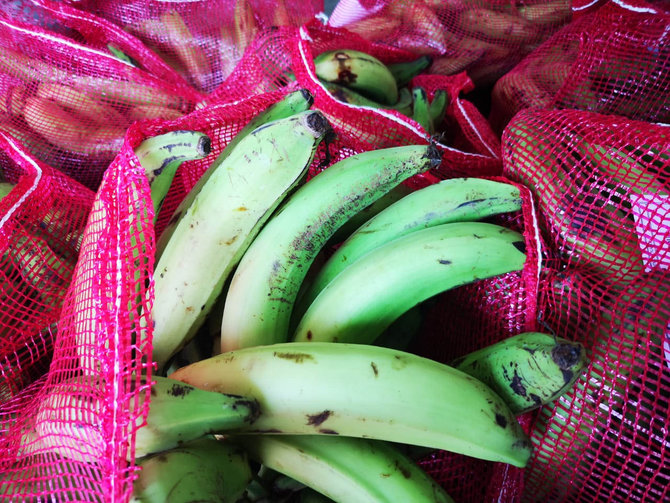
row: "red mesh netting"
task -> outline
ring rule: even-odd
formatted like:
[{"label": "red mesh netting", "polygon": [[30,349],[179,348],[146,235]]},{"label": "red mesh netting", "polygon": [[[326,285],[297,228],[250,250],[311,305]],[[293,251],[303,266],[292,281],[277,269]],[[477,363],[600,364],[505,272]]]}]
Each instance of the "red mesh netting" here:
[{"label": "red mesh netting", "polygon": [[533,457],[525,472],[524,501],[650,501],[667,501],[670,476],[668,468],[670,376],[670,248],[670,130],[668,126],[575,110],[548,111],[524,110],[514,117],[503,134],[503,161],[506,175],[529,186],[536,201],[539,226],[545,243],[538,309],[547,325],[561,337],[578,340],[586,346],[592,363],[572,391],[534,416],[532,425]]},{"label": "red mesh netting", "polygon": [[[64,9],[62,16],[90,36],[83,42],[38,26],[0,15],[0,129],[18,139],[38,158],[92,189],[96,189],[102,178],[102,174],[121,147],[127,127],[136,120],[148,117],[173,117],[190,111],[202,96],[190,86],[165,78],[167,68],[158,76],[118,59],[99,45],[115,32],[108,24],[94,29],[95,20],[75,18],[73,10]],[[41,9],[45,17],[48,11]]]},{"label": "red mesh netting", "polygon": [[[314,108],[323,111],[338,134],[359,151],[409,144],[426,144],[430,139],[428,134],[417,122],[398,111],[347,104],[337,100],[321,85],[314,72],[313,58],[322,52],[338,48],[356,49],[372,55],[386,63],[409,61],[417,57],[411,53],[383,44],[370,42],[344,29],[323,27],[317,20],[297,28],[286,27],[264,30],[258,34],[237,68],[223,84],[208,96],[207,102],[213,103],[237,100],[254,93],[269,91],[298,85],[307,89],[314,95]],[[443,163],[438,175],[444,178],[456,176],[491,176],[500,174],[499,141],[486,120],[475,106],[460,96],[474,87],[465,73],[449,77],[437,75],[420,75],[413,80],[414,84],[424,86],[431,100],[436,90],[443,89],[449,96],[449,105],[444,115],[445,131],[438,139],[437,145],[443,153]]]},{"label": "red mesh netting", "polygon": [[485,86],[495,81],[559,28],[572,19],[571,0],[545,0],[521,2],[506,0],[424,0],[420,1],[390,0],[342,0],[338,4],[329,20],[329,25],[346,28],[374,41],[379,41],[420,54],[426,54],[436,57],[429,72],[448,75],[466,71],[477,86]]},{"label": "red mesh netting", "polygon": [[154,0],[110,1],[101,2],[93,0],[77,1],[71,0],[77,7],[94,13],[112,22],[141,40],[197,89],[205,93],[211,92],[226,79],[238,63],[257,32],[271,26],[299,26],[323,10],[323,3],[316,0],[305,0],[298,2],[279,0],[268,0],[166,1]]},{"label": "red mesh netting", "polygon": [[519,110],[530,107],[555,108],[574,108],[601,113],[621,115],[637,120],[670,122],[670,46],[667,41],[670,11],[664,10],[661,2],[655,5],[639,0],[631,0],[626,2],[609,2],[594,12],[580,17],[560,30],[496,82],[492,92],[490,120],[495,130],[501,132],[509,121]]}]

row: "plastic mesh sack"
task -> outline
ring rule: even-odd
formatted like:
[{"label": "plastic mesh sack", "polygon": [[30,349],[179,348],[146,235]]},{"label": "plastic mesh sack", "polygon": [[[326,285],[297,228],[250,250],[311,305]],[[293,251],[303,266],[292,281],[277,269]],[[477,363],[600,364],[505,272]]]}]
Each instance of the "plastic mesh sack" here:
[{"label": "plastic mesh sack", "polygon": [[190,0],[165,2],[157,1],[134,0],[130,1],[91,1],[75,2],[78,7],[107,19],[141,40],[197,89],[204,93],[210,93],[226,79],[238,63],[258,31],[271,26],[298,26],[312,18],[323,9],[323,4],[315,0],[296,2],[277,0],[194,1]]},{"label": "plastic mesh sack", "polygon": [[497,81],[492,91],[490,120],[495,130],[499,132],[519,110],[531,107],[590,110],[597,113],[622,115],[632,119],[654,122],[670,122],[670,51],[667,41],[667,34],[670,23],[670,11],[660,3],[656,5],[638,0],[631,0],[626,2],[609,2],[595,11],[580,17],[557,32],[510,71]]},{"label": "plastic mesh sack", "polygon": [[435,57],[430,73],[452,75],[465,70],[477,86],[486,86],[494,82],[559,28],[572,19],[571,0],[543,0],[519,3],[506,0],[423,0],[419,2],[409,2],[402,0],[380,0],[376,1],[346,0],[339,2],[329,20],[329,26],[346,28],[370,40],[383,42],[419,54],[427,54]]},{"label": "plastic mesh sack", "polygon": [[523,110],[514,117],[503,134],[503,161],[506,175],[529,186],[537,203],[537,214],[544,245],[538,309],[546,323],[558,336],[580,340],[588,350],[591,365],[573,389],[550,406],[543,407],[533,419],[531,435],[535,450],[525,473],[524,501],[665,501],[668,497],[668,411],[670,392],[670,251],[667,244],[670,231],[670,132],[669,126],[576,110]]},{"label": "plastic mesh sack", "polygon": [[[338,100],[326,90],[315,75],[313,57],[324,51],[339,48],[355,49],[371,54],[387,64],[412,60],[416,58],[412,53],[383,44],[372,43],[345,30],[325,27],[316,20],[297,28],[285,27],[266,30],[258,34],[242,60],[227,80],[207,97],[204,103],[236,102],[245,95],[298,86],[309,90],[314,97],[314,108],[323,112],[339,136],[343,137],[349,145],[360,151],[409,144],[426,144],[432,138],[417,122],[398,111],[346,104]],[[430,99],[438,89],[445,90],[449,97],[449,105],[444,114],[444,128],[446,133],[435,139],[443,155],[443,164],[437,175],[444,178],[456,176],[491,176],[500,174],[499,140],[477,108],[461,96],[474,88],[470,80],[464,73],[450,77],[426,74],[415,77],[413,82],[424,87]]]},{"label": "plastic mesh sack", "polygon": [[[126,129],[133,121],[149,117],[171,117],[187,113],[202,96],[189,86],[148,72],[118,59],[92,35],[90,39],[98,42],[82,42],[38,26],[0,16],[0,128],[24,144],[37,158],[62,171],[72,178],[95,190],[102,179],[102,174],[121,147]],[[100,29],[102,33],[113,34],[113,30],[107,24]],[[78,23],[80,28],[90,25],[94,21],[90,19]],[[75,16],[70,10],[61,16]]]}]

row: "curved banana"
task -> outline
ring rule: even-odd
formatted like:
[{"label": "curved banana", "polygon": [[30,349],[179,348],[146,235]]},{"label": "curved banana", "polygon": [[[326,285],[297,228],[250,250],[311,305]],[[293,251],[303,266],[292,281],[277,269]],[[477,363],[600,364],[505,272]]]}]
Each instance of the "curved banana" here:
[{"label": "curved banana", "polygon": [[501,213],[521,210],[521,198],[519,189],[511,184],[471,177],[449,179],[424,187],[406,195],[374,216],[355,231],[338,247],[315,276],[311,284],[301,297],[295,309],[294,317],[301,316],[323,288],[346,267],[371,250],[391,240],[421,229],[446,223],[478,220]]},{"label": "curved banana", "polygon": [[217,355],[182,368],[171,374],[171,378],[208,390],[254,397],[259,401],[261,413],[255,422],[240,429],[235,433],[298,434],[322,434],[372,438],[448,450],[484,459],[504,462],[523,467],[527,462],[530,454],[528,439],[505,403],[483,383],[449,366],[413,354],[376,346],[357,344],[309,343],[289,342],[246,348]]},{"label": "curved banana", "polygon": [[178,130],[147,138],[133,150],[145,172],[150,187],[152,200],[154,209],[155,219],[171,186],[176,171],[181,164],[186,161],[205,158],[211,151],[211,140],[205,133],[186,130]]},{"label": "curved banana", "polygon": [[479,280],[523,269],[526,257],[523,236],[516,232],[497,225],[477,222],[443,224],[414,232],[396,239],[376,248],[343,270],[318,294],[298,324],[294,336],[294,341],[319,341],[371,343],[395,320],[412,307],[441,292]]},{"label": "curved banana", "polygon": [[289,93],[276,103],[269,106],[251,119],[230,141],[204,173],[200,177],[195,185],[184,198],[175,211],[175,215],[163,231],[156,245],[156,256],[159,257],[179,222],[179,216],[191,206],[196,196],[211,176],[242,140],[259,127],[270,122],[281,119],[285,119],[296,114],[307,111],[313,103],[313,97],[306,89],[301,89]]},{"label": "curved banana", "polygon": [[377,440],[339,436],[313,435],[238,435],[232,440],[243,446],[253,460],[286,475],[323,494],[338,503],[371,502],[454,503],[443,489],[413,461],[402,454],[389,443]]},{"label": "curved banana", "polygon": [[[134,456],[138,458],[175,447],[181,444],[201,437],[211,432],[226,432],[254,422],[259,415],[259,405],[254,399],[235,395],[206,391],[174,380],[154,375],[146,424],[140,425],[136,432]],[[97,376],[88,375],[69,379],[50,388],[39,402],[36,416],[34,433],[27,433],[23,441],[25,453],[49,451],[70,459],[87,462],[97,462],[104,454],[106,446],[101,420],[104,405],[100,396],[102,384]],[[139,407],[144,407],[144,394],[140,394]]]},{"label": "curved banana", "polygon": [[354,155],[336,163],[312,178],[295,192],[267,223],[244,254],[233,276],[226,296],[221,327],[221,351],[288,340],[292,308],[308,269],[316,256],[337,228],[348,219],[409,177],[439,165],[441,153],[432,145],[412,145],[369,151]]},{"label": "curved banana", "polygon": [[489,386],[507,403],[512,411],[518,415],[538,408],[553,401],[571,388],[587,367],[588,361],[585,350],[582,344],[555,337],[548,334],[537,332],[526,332],[503,340],[468,354],[452,362],[452,366],[480,380]]},{"label": "curved banana", "polygon": [[207,436],[137,461],[137,466],[141,468],[138,476],[133,483],[133,493],[130,499],[130,503],[191,503],[196,501],[205,502],[236,503],[244,493],[246,487],[253,477],[246,453],[229,442]]},{"label": "curved banana", "polygon": [[396,81],[397,88],[400,89],[408,85],[411,80],[432,65],[433,58],[427,55],[423,55],[413,60],[406,62],[393,63],[386,65]]},{"label": "curved banana", "polygon": [[314,58],[316,76],[324,81],[344,85],[384,105],[394,105],[398,100],[398,88],[394,76],[385,64],[372,55],[356,50],[333,50],[321,53]]},{"label": "curved banana", "polygon": [[153,358],[160,370],[174,354],[193,337],[221,292],[226,280],[262,226],[282,200],[304,177],[320,142],[331,129],[321,112],[307,111],[262,126],[243,138],[220,164],[210,167],[217,169],[198,190],[189,207],[177,211],[174,217],[178,222],[163,246],[155,268],[155,300],[151,314],[154,326],[153,343]]}]

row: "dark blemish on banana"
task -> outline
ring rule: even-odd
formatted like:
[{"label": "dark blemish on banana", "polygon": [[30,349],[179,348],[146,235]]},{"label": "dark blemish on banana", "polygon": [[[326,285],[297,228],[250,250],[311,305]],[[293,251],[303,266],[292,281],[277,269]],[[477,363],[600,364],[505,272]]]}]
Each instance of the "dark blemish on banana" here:
[{"label": "dark blemish on banana", "polygon": [[522,349],[528,352],[529,352],[532,356],[536,351],[537,350],[529,347],[523,347]]},{"label": "dark blemish on banana", "polygon": [[153,170],[153,175],[155,176],[159,176],[168,165],[177,160],[181,157],[179,156],[172,156],[165,159],[159,168]]},{"label": "dark blemish on banana", "polygon": [[581,355],[581,348],[579,345],[563,343],[560,343],[553,348],[551,354],[552,359],[560,369],[565,370],[570,368],[576,364],[579,360]]},{"label": "dark blemish on banana", "polygon": [[274,352],[273,356],[284,359],[288,360],[292,360],[296,363],[303,363],[308,360],[314,360],[314,357],[311,355],[306,353],[288,352]]},{"label": "dark blemish on banana", "polygon": [[506,428],[507,424],[507,419],[501,414],[497,413],[496,412],[495,417],[496,424],[503,428]]},{"label": "dark blemish on banana", "polygon": [[515,369],[514,375],[510,383],[510,386],[514,393],[523,397],[527,396],[527,392],[525,387],[522,382],[522,380],[518,374]]},{"label": "dark blemish on banana", "polygon": [[541,405],[542,404],[542,400],[541,399],[538,395],[531,393],[529,396],[533,402],[537,405]]},{"label": "dark blemish on banana", "polygon": [[307,425],[319,426],[332,415],[332,411],[328,410],[325,410],[317,414],[311,415],[307,414]]},{"label": "dark blemish on banana", "polygon": [[438,259],[438,263],[442,265],[450,265],[452,262],[450,260],[444,259]]},{"label": "dark blemish on banana", "polygon": [[336,431],[331,429],[319,429],[318,431],[323,434],[334,435],[338,435],[340,434]]},{"label": "dark blemish on banana", "polygon": [[153,385],[150,390],[150,395],[153,396],[157,396],[157,391],[155,387]]},{"label": "dark blemish on banana", "polygon": [[379,376],[378,375],[378,369],[377,365],[373,362],[371,362],[371,366],[375,377]]},{"label": "dark blemish on banana", "polygon": [[473,205],[486,200],[482,198],[479,199],[476,199],[464,202],[458,205],[456,208],[459,208],[468,206]]},{"label": "dark blemish on banana", "polygon": [[270,429],[250,430],[252,432],[262,434],[279,434],[283,431],[275,428],[272,428]]},{"label": "dark blemish on banana", "polygon": [[168,396],[169,395],[177,397],[182,397],[188,395],[193,389],[192,387],[180,384],[174,383],[168,392]]},{"label": "dark blemish on banana", "polygon": [[571,370],[563,369],[562,369],[561,368],[564,381],[565,384],[570,383],[574,376],[574,374]]}]

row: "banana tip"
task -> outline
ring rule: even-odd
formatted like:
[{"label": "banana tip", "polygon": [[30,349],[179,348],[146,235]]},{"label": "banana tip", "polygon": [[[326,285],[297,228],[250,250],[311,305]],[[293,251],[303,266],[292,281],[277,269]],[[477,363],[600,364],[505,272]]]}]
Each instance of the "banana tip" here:
[{"label": "banana tip", "polygon": [[311,107],[314,101],[314,98],[312,94],[308,89],[302,88],[301,87],[300,92],[303,98],[308,104]]},{"label": "banana tip", "polygon": [[433,143],[431,142],[428,147],[426,154],[426,156],[429,160],[431,164],[431,168],[437,168],[441,164],[442,158],[442,153],[438,147]]},{"label": "banana tip", "polygon": [[198,149],[202,157],[208,156],[211,151],[211,141],[210,137],[205,135],[206,136],[201,137],[198,143]]},{"label": "banana tip", "polygon": [[321,112],[317,111],[313,111],[306,115],[305,123],[307,127],[312,133],[316,138],[324,136],[331,130],[331,126],[326,118]]}]

